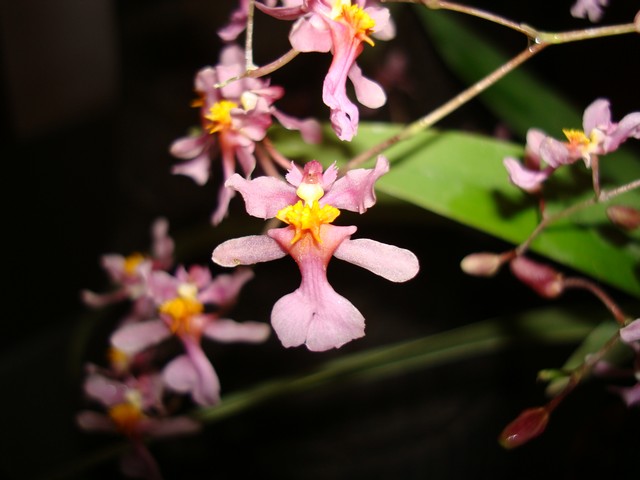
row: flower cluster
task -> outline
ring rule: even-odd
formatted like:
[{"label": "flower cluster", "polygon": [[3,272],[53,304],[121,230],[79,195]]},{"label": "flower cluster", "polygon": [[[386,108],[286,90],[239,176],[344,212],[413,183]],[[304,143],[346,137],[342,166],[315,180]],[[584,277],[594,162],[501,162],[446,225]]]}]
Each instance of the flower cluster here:
[{"label": "flower cluster", "polygon": [[[89,398],[100,403],[106,413],[83,411],[78,416],[78,423],[84,430],[121,433],[131,440],[134,448],[132,456],[123,458],[123,472],[144,470],[146,478],[154,478],[154,462],[142,444],[145,437],[195,432],[200,427],[193,420],[179,415],[167,404],[176,405],[175,398],[190,398],[196,405],[209,406],[220,402],[220,385],[216,371],[201,346],[203,336],[222,343],[241,342],[257,344],[266,341],[270,334],[269,324],[258,322],[239,322],[226,318],[226,314],[235,303],[243,286],[253,277],[253,272],[246,268],[213,277],[208,266],[197,265],[172,267],[173,240],[168,236],[168,221],[159,218],[153,225],[153,255],[134,254],[128,257],[112,254],[103,256],[103,264],[116,287],[111,293],[101,294],[85,291],[82,296],[87,304],[95,308],[117,301],[130,301],[130,307],[111,336],[108,354],[109,368],[102,368],[91,364],[87,366],[85,392]],[[173,336],[182,346],[184,353],[175,354],[169,349],[152,348]]]},{"label": "flower cluster", "polygon": [[[172,173],[189,176],[198,184],[203,185],[209,180],[212,160],[220,154],[224,181],[236,172],[236,160],[245,176],[250,176],[256,166],[256,153],[261,154],[265,159],[274,160],[265,150],[257,151],[275,117],[285,128],[299,130],[307,143],[317,143],[320,139],[320,125],[312,119],[300,120],[281,112],[272,104],[284,95],[284,88],[270,85],[266,79],[242,78],[234,81],[230,80],[241,76],[245,70],[244,50],[236,45],[228,45],[221,53],[219,64],[214,67],[205,67],[198,72],[195,79],[195,88],[198,98],[191,104],[200,110],[200,127],[196,133],[174,141],[170,147],[171,154],[183,161],[172,168]],[[216,208],[211,219],[214,225],[219,224],[227,214],[228,206],[233,194],[232,190],[221,187]]]}]

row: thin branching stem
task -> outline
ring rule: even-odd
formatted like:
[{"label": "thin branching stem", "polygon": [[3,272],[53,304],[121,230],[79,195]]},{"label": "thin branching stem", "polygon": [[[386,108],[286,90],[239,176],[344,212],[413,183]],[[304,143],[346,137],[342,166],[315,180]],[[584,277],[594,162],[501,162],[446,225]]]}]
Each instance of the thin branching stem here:
[{"label": "thin branching stem", "polygon": [[551,224],[559,220],[567,217],[577,212],[596,204],[605,202],[622,194],[626,193],[635,189],[640,188],[640,178],[633,181],[608,191],[601,191],[599,197],[590,198],[579,203],[573,205],[555,214],[544,217],[526,240],[515,249],[516,255],[522,255],[527,250],[534,239],[547,227]]}]

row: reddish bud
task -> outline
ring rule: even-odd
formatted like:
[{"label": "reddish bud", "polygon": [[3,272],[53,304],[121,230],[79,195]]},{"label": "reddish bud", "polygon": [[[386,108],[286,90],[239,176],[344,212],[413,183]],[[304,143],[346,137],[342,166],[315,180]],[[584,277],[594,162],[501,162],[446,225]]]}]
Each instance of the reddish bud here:
[{"label": "reddish bud", "polygon": [[538,263],[519,255],[510,262],[511,271],[517,278],[530,287],[540,295],[546,298],[557,298],[563,291],[563,278],[561,274],[549,266]]},{"label": "reddish bud", "polygon": [[475,253],[465,256],[460,264],[461,269],[467,274],[476,276],[489,277],[493,276],[497,273],[503,262],[502,256],[494,253]]},{"label": "reddish bud", "polygon": [[502,447],[506,449],[512,449],[520,446],[524,444],[543,433],[547,425],[550,416],[548,410],[542,406],[525,410],[514,420],[505,427],[499,437],[499,442]]},{"label": "reddish bud", "polygon": [[607,215],[610,221],[619,227],[631,231],[637,229],[640,225],[640,210],[628,206],[618,205],[610,206],[606,211]]}]

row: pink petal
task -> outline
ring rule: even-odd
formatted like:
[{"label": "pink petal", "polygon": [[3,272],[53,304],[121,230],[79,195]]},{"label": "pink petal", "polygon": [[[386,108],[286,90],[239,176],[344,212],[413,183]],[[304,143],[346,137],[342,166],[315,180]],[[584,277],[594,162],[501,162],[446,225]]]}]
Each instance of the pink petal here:
[{"label": "pink petal", "polygon": [[316,15],[313,15],[309,18],[301,18],[293,25],[289,35],[289,41],[294,49],[301,52],[330,52],[332,45],[332,41],[330,31],[323,20]]},{"label": "pink petal", "polygon": [[237,342],[260,343],[266,341],[270,334],[271,329],[268,324],[248,321],[240,323],[227,319],[217,319],[206,326],[203,332],[208,338],[222,342]]},{"label": "pink petal", "polygon": [[152,237],[152,255],[159,268],[168,269],[173,264],[174,243],[173,239],[168,235],[169,223],[167,219],[162,217],[155,220],[151,227]]},{"label": "pink petal", "polygon": [[211,161],[208,152],[204,152],[194,159],[179,163],[172,166],[171,171],[172,174],[178,174],[188,176],[199,185],[205,185],[209,178]]},{"label": "pink petal", "polygon": [[322,133],[320,124],[315,119],[305,119],[301,120],[283,113],[275,108],[270,111],[282,126],[289,130],[299,130],[304,141],[307,143],[315,144],[320,142],[322,138]]},{"label": "pink petal", "polygon": [[503,163],[508,173],[510,181],[516,186],[528,192],[534,193],[538,191],[543,183],[548,177],[547,171],[536,171],[530,170],[522,166],[522,164],[514,158],[508,157],[503,160]]},{"label": "pink petal", "polygon": [[209,136],[205,134],[202,134],[197,136],[184,137],[177,140],[172,143],[169,150],[171,154],[175,157],[186,160],[192,159],[203,153],[209,142]]},{"label": "pink petal", "polygon": [[623,342],[629,344],[633,342],[640,342],[640,318],[635,320],[625,327],[620,330],[620,336]]},{"label": "pink petal", "polygon": [[348,76],[353,84],[358,101],[362,104],[370,108],[374,109],[382,107],[386,102],[386,94],[379,84],[363,76],[361,70],[358,65],[354,62],[349,71]]},{"label": "pink petal", "polygon": [[275,217],[278,211],[285,207],[296,203],[298,200],[295,189],[283,182],[273,177],[264,176],[248,181],[236,173],[227,180],[224,186],[232,188],[241,194],[245,202],[247,213],[253,216],[265,219]]},{"label": "pink petal", "polygon": [[408,250],[367,239],[359,239],[355,240],[345,239],[334,252],[335,257],[362,267],[388,280],[395,282],[405,282],[417,275],[419,268],[419,263],[416,256]]},{"label": "pink petal", "polygon": [[152,345],[159,343],[171,335],[170,331],[162,320],[153,320],[144,322],[129,324],[115,331],[111,337],[111,344],[118,349],[128,354],[136,353]]},{"label": "pink petal", "polygon": [[598,129],[606,132],[611,124],[610,102],[608,100],[600,98],[591,103],[585,110],[583,114],[583,128],[586,135],[590,135],[593,130],[597,128]]},{"label": "pink petal", "polygon": [[349,171],[346,175],[336,181],[330,189],[320,200],[321,205],[331,205],[339,209],[344,209],[357,212],[361,214],[368,208],[374,205],[376,200],[374,189],[374,185],[377,180],[389,170],[389,164],[387,159],[383,156],[379,156],[374,169],[357,169]]},{"label": "pink petal", "polygon": [[109,407],[125,401],[125,394],[129,389],[126,385],[119,381],[116,381],[99,374],[95,373],[88,376],[84,384],[84,392],[90,397],[102,403],[105,407]]},{"label": "pink petal", "polygon": [[147,425],[146,434],[155,438],[164,438],[174,436],[197,433],[202,429],[202,425],[191,418],[180,416],[179,417],[155,419]]},{"label": "pink petal", "polygon": [[640,112],[634,112],[625,116],[610,133],[610,134],[606,136],[603,142],[603,149],[605,153],[609,153],[618,149],[619,145],[631,137],[640,139]]},{"label": "pink petal", "polygon": [[220,384],[215,370],[197,342],[191,339],[183,339],[183,343],[188,354],[179,356],[166,365],[163,371],[163,380],[168,387],[181,393],[190,393],[194,401],[200,405],[213,405],[219,401]]},{"label": "pink petal", "polygon": [[117,431],[116,427],[112,420],[107,415],[87,410],[78,413],[76,417],[76,422],[81,429],[88,431],[103,432],[114,433]]},{"label": "pink petal", "polygon": [[251,265],[256,263],[270,261],[284,257],[288,253],[281,249],[277,242],[265,235],[253,235],[229,240],[224,242],[214,249],[212,256],[212,260],[217,264],[226,267],[234,267],[240,265]]},{"label": "pink petal", "polygon": [[375,24],[374,30],[372,36],[381,40],[390,40],[394,38],[396,33],[395,25],[392,20],[388,8],[375,7],[371,6],[364,9],[367,14],[374,20]]},{"label": "pink petal", "polygon": [[223,306],[228,304],[236,299],[239,294],[242,287],[255,276],[251,268],[240,267],[232,274],[220,274],[198,294],[198,300],[203,303],[208,303]]},{"label": "pink petal", "polygon": [[[270,7],[258,1],[255,3],[255,7],[268,15],[281,20],[294,20],[307,12],[306,5],[301,2],[284,2],[286,6],[282,7]],[[292,6],[287,5],[292,4]]]},{"label": "pink petal", "polygon": [[311,284],[303,280],[299,289],[294,292],[283,297],[274,305],[271,316],[271,321],[275,332],[282,343],[286,347],[293,347],[305,344],[310,351],[323,351],[339,347],[352,340],[364,336],[365,320],[361,313],[345,298],[336,293],[325,279]]},{"label": "pink petal", "polygon": [[557,168],[562,165],[567,165],[575,162],[579,157],[573,156],[567,147],[565,143],[559,141],[551,137],[546,137],[540,144],[539,152],[542,159],[545,163],[553,168]]}]

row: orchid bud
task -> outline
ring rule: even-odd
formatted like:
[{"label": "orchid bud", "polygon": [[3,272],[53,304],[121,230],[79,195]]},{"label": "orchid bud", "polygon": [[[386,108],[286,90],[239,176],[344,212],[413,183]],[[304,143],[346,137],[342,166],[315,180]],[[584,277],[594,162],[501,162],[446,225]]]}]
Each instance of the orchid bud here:
[{"label": "orchid bud", "polygon": [[516,277],[535,291],[541,296],[545,298],[556,298],[562,293],[564,288],[562,275],[551,267],[533,261],[519,255],[510,262],[511,271]]},{"label": "orchid bud", "polygon": [[626,230],[631,231],[640,227],[640,210],[632,207],[620,205],[615,205],[607,208],[606,213],[610,221],[619,227]]},{"label": "orchid bud", "polygon": [[470,275],[484,277],[492,277],[498,272],[503,262],[503,257],[498,254],[481,252],[468,255],[461,260],[460,267],[464,272]]},{"label": "orchid bud", "polygon": [[544,407],[537,407],[525,410],[514,420],[508,424],[499,436],[499,442],[502,447],[506,449],[512,449],[520,446],[524,444],[543,433],[548,423],[549,417],[549,411]]}]

